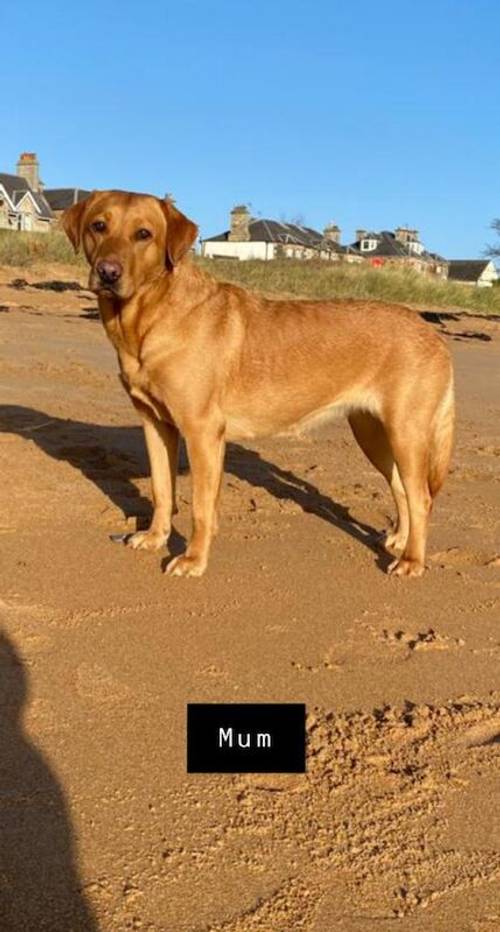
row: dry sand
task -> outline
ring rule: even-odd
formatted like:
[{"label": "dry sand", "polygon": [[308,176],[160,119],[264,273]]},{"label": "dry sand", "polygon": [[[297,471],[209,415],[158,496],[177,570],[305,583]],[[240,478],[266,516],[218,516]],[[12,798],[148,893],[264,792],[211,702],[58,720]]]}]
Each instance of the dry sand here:
[{"label": "dry sand", "polygon": [[[374,544],[374,531],[385,526],[392,507],[383,481],[364,458],[341,420],[312,437],[229,447],[222,501],[221,528],[208,573],[201,581],[167,578],[161,571],[167,555],[135,552],[109,542],[109,533],[130,530],[149,513],[149,489],[140,428],[117,379],[115,357],[95,316],[95,298],[82,291],[55,292],[8,286],[12,279],[75,278],[75,271],[0,272],[1,496],[0,685],[2,742],[0,764],[0,930],[153,930],[157,932],[369,932],[373,930],[489,932],[500,928],[499,756],[500,750],[499,603],[500,323],[473,318],[444,321],[456,364],[459,417],[453,471],[435,507],[429,545],[429,570],[420,581],[385,576],[386,559]],[[185,776],[185,706],[187,701],[306,701],[308,710],[309,754],[307,776]],[[173,547],[177,553],[190,524],[190,482],[184,470]]]}]

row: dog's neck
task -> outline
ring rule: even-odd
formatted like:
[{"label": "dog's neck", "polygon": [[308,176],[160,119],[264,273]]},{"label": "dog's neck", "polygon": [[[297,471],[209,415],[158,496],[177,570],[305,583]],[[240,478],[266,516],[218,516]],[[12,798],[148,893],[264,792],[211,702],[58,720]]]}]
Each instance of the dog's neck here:
[{"label": "dog's neck", "polygon": [[124,299],[109,293],[98,294],[98,304],[101,318],[108,336],[116,349],[125,349],[137,358],[145,334],[158,316],[177,322],[179,318],[192,312],[205,300],[216,285],[215,279],[194,265],[190,257],[187,257],[172,269],[166,269],[142,285],[131,297]]}]

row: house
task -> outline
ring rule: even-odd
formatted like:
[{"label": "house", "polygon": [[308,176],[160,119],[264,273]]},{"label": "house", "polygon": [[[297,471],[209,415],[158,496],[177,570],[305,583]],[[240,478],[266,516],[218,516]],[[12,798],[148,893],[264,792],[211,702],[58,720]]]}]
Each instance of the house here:
[{"label": "house", "polygon": [[418,231],[407,227],[399,227],[394,231],[370,232],[363,229],[356,230],[356,241],[349,246],[340,245],[340,228],[332,222],[321,232],[299,224],[266,219],[253,219],[245,205],[238,205],[230,212],[230,228],[222,233],[202,239],[201,255],[210,258],[259,259],[265,260],[283,257],[304,259],[319,258],[331,261],[362,262],[366,260],[375,267],[390,265],[400,265],[447,278],[447,261],[435,253],[428,252],[420,241]]},{"label": "house", "polygon": [[22,230],[42,232],[46,232],[51,228],[54,218],[51,208],[44,195],[42,182],[39,177],[39,164],[35,153],[22,153],[16,166],[17,174],[0,173],[0,229]]},{"label": "house", "polygon": [[345,252],[345,247],[340,245],[340,228],[332,223],[320,232],[297,223],[290,223],[268,219],[253,219],[245,205],[238,205],[233,208],[230,214],[230,229],[222,233],[202,239],[201,244],[201,253],[204,257],[217,259],[226,258],[241,260],[255,259],[268,260],[278,258],[298,258],[302,259],[319,258],[337,262]]},{"label": "house", "polygon": [[49,230],[65,209],[89,196],[91,192],[77,188],[63,188],[47,189],[40,180],[38,159],[35,153],[22,153],[17,163],[15,175],[0,173],[0,228],[41,232]]},{"label": "house", "polygon": [[448,272],[448,265],[446,260],[437,254],[427,251],[420,240],[418,231],[407,227],[399,227],[392,231],[374,232],[359,228],[356,232],[356,241],[350,245],[350,252],[368,261],[373,267],[380,267],[386,265],[396,265],[411,268],[417,271],[426,272],[446,279]]},{"label": "house", "polygon": [[498,273],[493,261],[486,259],[480,260],[449,260],[449,271],[448,276],[450,280],[479,287],[492,287],[493,283],[498,280]]},{"label": "house", "polygon": [[90,195],[90,191],[78,188],[57,188],[55,189],[44,189],[44,195],[49,204],[56,219],[60,217],[64,210],[85,199]]}]

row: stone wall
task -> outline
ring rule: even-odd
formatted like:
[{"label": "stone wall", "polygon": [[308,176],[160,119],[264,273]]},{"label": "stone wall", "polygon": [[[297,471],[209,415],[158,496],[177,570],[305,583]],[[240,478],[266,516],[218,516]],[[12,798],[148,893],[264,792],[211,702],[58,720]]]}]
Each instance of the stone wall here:
[{"label": "stone wall", "polygon": [[5,200],[0,201],[0,229],[6,229],[10,228],[8,209],[7,204]]}]

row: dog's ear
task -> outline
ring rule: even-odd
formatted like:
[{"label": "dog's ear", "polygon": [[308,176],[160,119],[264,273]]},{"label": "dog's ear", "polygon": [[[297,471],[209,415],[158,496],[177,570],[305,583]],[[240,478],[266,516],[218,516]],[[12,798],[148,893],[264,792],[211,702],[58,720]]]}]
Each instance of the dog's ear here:
[{"label": "dog's ear", "polygon": [[166,248],[167,258],[172,267],[176,265],[192,246],[195,241],[198,231],[198,227],[175,207],[169,198],[159,201],[167,221],[166,244]]},{"label": "dog's ear", "polygon": [[75,251],[78,252],[81,244],[84,216],[94,195],[97,192],[92,192],[87,198],[74,204],[63,212],[61,219],[61,223],[64,231],[68,237]]}]

